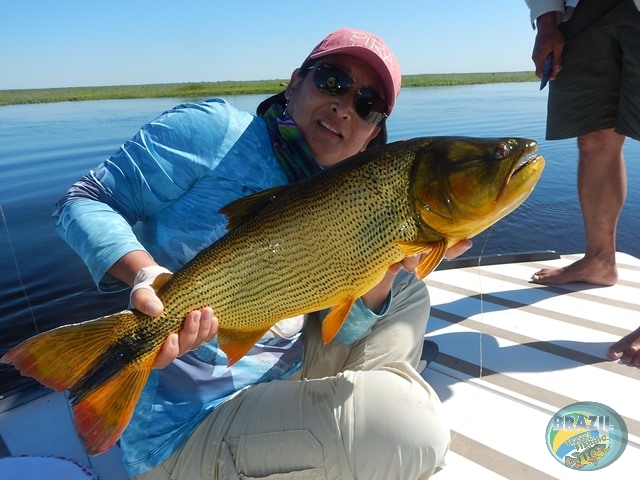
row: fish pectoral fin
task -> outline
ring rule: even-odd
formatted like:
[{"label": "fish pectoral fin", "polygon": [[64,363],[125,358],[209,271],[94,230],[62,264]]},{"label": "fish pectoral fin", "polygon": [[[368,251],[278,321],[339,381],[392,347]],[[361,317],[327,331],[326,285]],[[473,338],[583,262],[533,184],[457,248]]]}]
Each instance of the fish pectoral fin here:
[{"label": "fish pectoral fin", "polygon": [[431,251],[433,247],[437,242],[407,242],[399,241],[395,243],[402,251],[406,256],[409,256],[421,254]]},{"label": "fish pectoral fin", "polygon": [[[96,455],[105,452],[115,444],[128,424],[133,414],[134,409],[151,371],[151,362],[143,368],[132,371],[123,370],[75,403],[72,399],[74,419],[78,433],[89,455]],[[154,357],[150,356],[152,362]]]},{"label": "fish pectoral fin", "polygon": [[322,336],[325,345],[329,343],[337,334],[346,319],[354,304],[356,299],[352,297],[348,297],[338,304],[339,305],[334,306],[324,319],[322,325]]},{"label": "fish pectoral fin", "polygon": [[415,271],[418,278],[423,279],[436,268],[446,253],[447,245],[447,241],[444,239],[436,242],[421,243],[417,242],[413,243],[409,242],[398,242],[397,244],[407,256],[412,255],[422,254],[423,257],[418,264]]},{"label": "fish pectoral fin", "polygon": [[433,246],[432,250],[427,253],[418,264],[415,271],[418,278],[422,280],[423,279],[436,268],[446,253],[447,245],[447,241],[443,240]]},{"label": "fish pectoral fin", "polygon": [[1,359],[3,363],[12,364],[24,375],[33,377],[41,383],[58,391],[71,387],[81,380],[91,369],[95,363],[110,345],[114,326],[120,317],[134,315],[129,311],[124,311],[116,314],[77,324],[64,326],[53,329],[30,338],[19,344],[4,355]]},{"label": "fish pectoral fin", "polygon": [[280,192],[288,187],[288,185],[284,185],[264,190],[247,196],[231,202],[221,208],[218,213],[226,215],[228,219],[228,223],[226,229],[229,231],[234,229],[248,220],[253,217],[270,203]]},{"label": "fish pectoral fin", "polygon": [[238,331],[227,329],[219,329],[217,334],[218,344],[220,348],[225,354],[228,360],[228,366],[231,366],[239,360],[263,337],[268,330],[252,331]]}]

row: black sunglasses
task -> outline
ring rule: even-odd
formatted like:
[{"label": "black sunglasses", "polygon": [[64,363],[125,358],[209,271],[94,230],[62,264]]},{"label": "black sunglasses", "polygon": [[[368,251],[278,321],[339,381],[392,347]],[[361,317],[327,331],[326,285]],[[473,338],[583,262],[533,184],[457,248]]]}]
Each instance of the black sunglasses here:
[{"label": "black sunglasses", "polygon": [[[328,63],[310,66],[305,70],[314,70],[313,80],[317,88],[322,92],[331,96],[340,96],[344,95],[348,92],[356,85],[356,81],[344,72]],[[363,86],[359,88],[354,98],[356,112],[364,121],[374,124],[378,124],[387,117],[387,105],[371,88]]]}]

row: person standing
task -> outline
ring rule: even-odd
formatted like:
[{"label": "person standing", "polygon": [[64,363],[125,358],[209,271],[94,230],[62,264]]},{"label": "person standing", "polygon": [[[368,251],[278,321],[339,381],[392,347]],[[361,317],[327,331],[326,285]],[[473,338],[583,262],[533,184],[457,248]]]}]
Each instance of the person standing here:
[{"label": "person standing", "polygon": [[585,256],[569,266],[557,269],[543,269],[533,275],[532,282],[551,285],[579,282],[608,286],[615,284],[618,278],[615,256],[617,223],[626,197],[626,173],[622,148],[626,138],[640,139],[640,52],[640,0],[579,1],[575,0],[525,0],[531,12],[531,20],[537,31],[532,57],[536,67],[536,74],[541,78],[548,56],[551,62],[546,139],[553,140],[577,137],[579,157],[578,170],[578,190],[586,234]]},{"label": "person standing", "polygon": [[[640,0],[603,0],[599,1],[557,0],[525,0],[530,10],[532,23],[537,32],[532,55],[538,77],[542,77],[546,60],[550,58],[548,111],[546,139],[552,140],[576,137],[579,155],[578,172],[578,190],[586,234],[585,257],[566,267],[540,270],[531,277],[534,283],[554,285],[580,281],[603,286],[614,285],[618,279],[615,256],[617,223],[626,197],[626,172],[622,148],[627,137],[640,141],[640,20]],[[607,353],[610,359],[640,367],[640,327],[609,347]]]}]

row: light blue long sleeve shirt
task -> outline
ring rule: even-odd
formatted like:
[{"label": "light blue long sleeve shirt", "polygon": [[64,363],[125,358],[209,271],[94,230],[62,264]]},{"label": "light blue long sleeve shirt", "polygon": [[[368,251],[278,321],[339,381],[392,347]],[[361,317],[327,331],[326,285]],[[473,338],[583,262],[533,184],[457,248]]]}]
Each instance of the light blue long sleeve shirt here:
[{"label": "light blue long sleeve shirt", "polygon": [[[217,211],[224,205],[246,195],[287,183],[287,177],[274,154],[264,120],[236,109],[220,98],[202,102],[177,106],[143,127],[111,157],[76,183],[58,203],[54,213],[58,232],[82,258],[99,288],[104,291],[127,287],[106,272],[123,255],[135,250],[147,250],[159,264],[175,271],[225,233],[227,219]],[[289,376],[300,368],[303,358],[300,330],[283,335],[273,334],[265,337],[244,357],[230,368],[226,367],[227,359],[215,340],[177,359],[167,368],[153,371],[144,389],[131,421],[120,440],[125,466],[130,475],[139,474],[152,468],[167,458],[188,438],[205,416],[239,391],[250,385]],[[338,341],[349,344],[361,337],[379,317],[358,300],[337,337]]]}]

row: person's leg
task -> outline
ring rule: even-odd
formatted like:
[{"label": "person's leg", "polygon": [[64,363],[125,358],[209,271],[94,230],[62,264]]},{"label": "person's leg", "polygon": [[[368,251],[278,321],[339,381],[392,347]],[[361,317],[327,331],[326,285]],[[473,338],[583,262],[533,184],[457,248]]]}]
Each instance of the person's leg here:
[{"label": "person's leg", "polygon": [[557,78],[550,84],[547,121],[547,139],[551,140],[577,137],[579,153],[578,188],[586,235],[585,257],[566,268],[541,270],[532,276],[532,282],[544,284],[561,284],[579,281],[600,285],[611,285],[617,282],[617,271],[615,265],[615,233],[618,219],[626,194],[626,178],[622,149],[626,136],[634,137],[638,130],[637,84],[639,76],[637,44],[639,14],[632,1],[625,1],[612,8],[608,2],[580,2],[571,19],[562,25],[567,41],[563,53],[563,68]]},{"label": "person's leg", "polygon": [[546,284],[562,284],[572,282],[584,282],[600,285],[614,285],[618,278],[615,258],[616,246],[616,227],[626,196],[626,174],[622,148],[625,138],[611,129],[607,129],[579,136],[578,141],[579,156],[578,177],[578,190],[585,228],[586,238],[585,257],[570,265],[559,269],[544,269],[533,275],[532,279],[535,283]]},{"label": "person's leg", "polygon": [[140,480],[201,480],[252,478],[323,479],[426,479],[441,465],[450,441],[450,431],[444,420],[441,404],[435,392],[407,363],[398,362],[374,371],[349,371],[333,377],[302,381],[280,380],[253,386],[231,399],[207,417],[182,448],[159,466],[136,478]]}]

